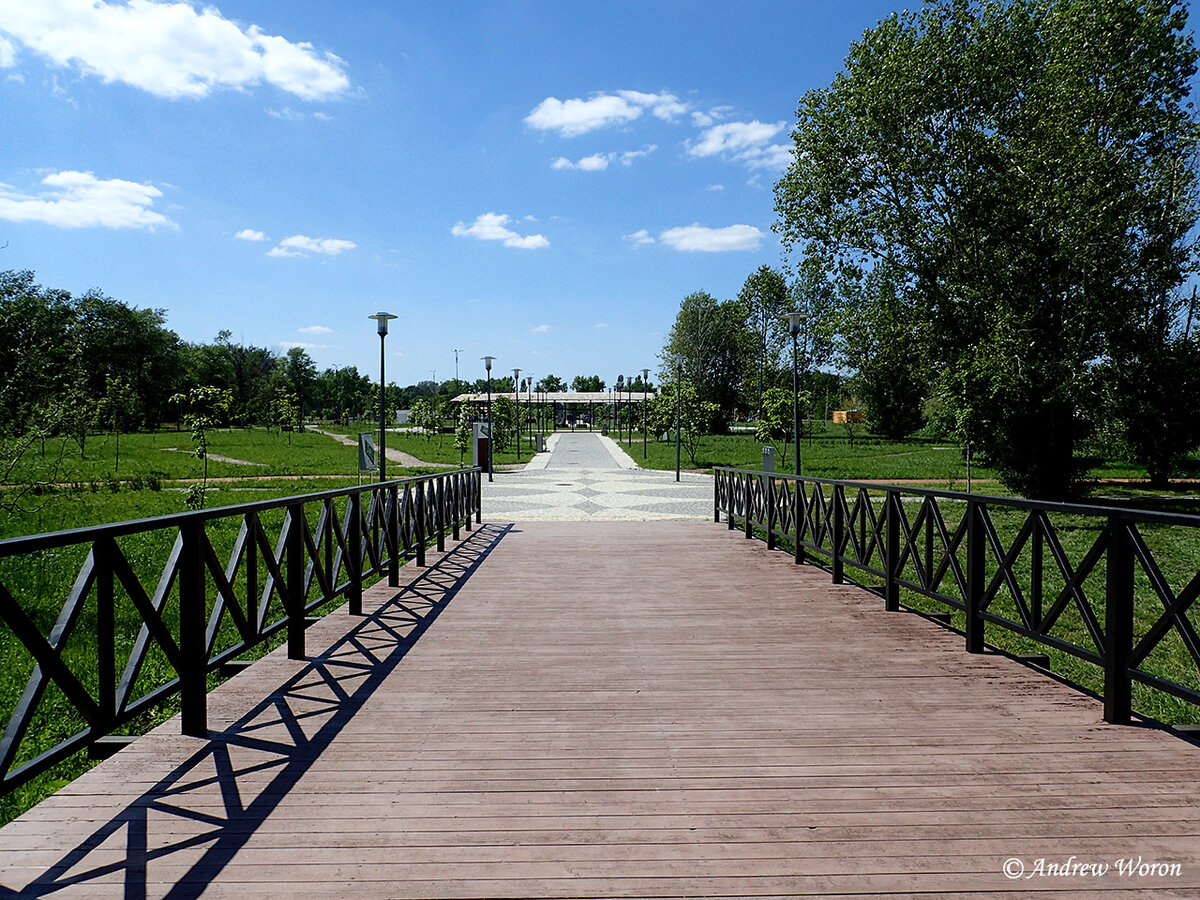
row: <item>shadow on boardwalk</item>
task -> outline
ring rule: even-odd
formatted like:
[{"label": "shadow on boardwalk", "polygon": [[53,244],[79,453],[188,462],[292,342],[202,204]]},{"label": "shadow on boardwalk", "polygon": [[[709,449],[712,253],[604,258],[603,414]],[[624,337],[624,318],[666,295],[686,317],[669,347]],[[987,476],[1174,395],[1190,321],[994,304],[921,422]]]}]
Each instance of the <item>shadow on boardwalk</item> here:
[{"label": "shadow on boardwalk", "polygon": [[[0,896],[39,897],[70,889],[89,895],[91,888],[109,894],[123,881],[123,896],[129,900],[147,897],[147,867],[156,860],[197,857],[163,897],[198,897],[235,856],[407,654],[511,527],[490,525],[480,529],[393,596],[259,704],[222,731],[210,732],[207,745],[148,789],[137,799],[20,891],[0,886]],[[173,834],[170,843],[154,842],[148,835]],[[183,820],[163,829],[159,816]],[[218,790],[220,802],[215,808],[211,801]],[[192,830],[194,834],[180,838],[178,832]],[[151,818],[160,820],[151,830]]]}]

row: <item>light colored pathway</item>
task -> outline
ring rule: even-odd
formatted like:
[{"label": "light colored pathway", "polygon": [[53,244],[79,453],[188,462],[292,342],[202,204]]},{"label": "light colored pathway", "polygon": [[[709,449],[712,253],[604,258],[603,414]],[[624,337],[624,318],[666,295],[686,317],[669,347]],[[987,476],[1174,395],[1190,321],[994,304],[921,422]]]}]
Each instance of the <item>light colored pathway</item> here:
[{"label": "light colored pathway", "polygon": [[557,432],[548,439],[547,452],[536,455],[521,472],[496,472],[492,482],[483,481],[483,513],[491,521],[700,519],[713,516],[713,477],[683,472],[678,483],[673,472],[640,469],[634,459],[612,439],[594,432]]}]

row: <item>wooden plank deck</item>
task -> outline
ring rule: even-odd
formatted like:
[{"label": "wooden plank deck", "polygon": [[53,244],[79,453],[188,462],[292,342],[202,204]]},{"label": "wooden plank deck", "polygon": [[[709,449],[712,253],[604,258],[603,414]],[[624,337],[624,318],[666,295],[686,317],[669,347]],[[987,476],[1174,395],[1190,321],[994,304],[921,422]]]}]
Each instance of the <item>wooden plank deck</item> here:
[{"label": "wooden plank deck", "polygon": [[[932,896],[1200,896],[1200,749],[1158,730],[1104,725],[1099,703],[998,655],[967,656],[958,637],[907,613],[885,614],[881,601],[711,523],[546,523],[484,526],[425,570],[406,567],[404,588],[372,588],[365,619],[334,613],[310,629],[311,661],[297,663],[274,653],[213,693],[210,740],[181,737],[171,722],[106,762],[0,832],[0,894],[100,897],[635,897]],[[1038,875],[1037,864],[1108,864],[1137,859],[1180,867],[1170,874]],[[1001,871],[1007,859],[1017,859],[1033,877],[1010,881]]]}]

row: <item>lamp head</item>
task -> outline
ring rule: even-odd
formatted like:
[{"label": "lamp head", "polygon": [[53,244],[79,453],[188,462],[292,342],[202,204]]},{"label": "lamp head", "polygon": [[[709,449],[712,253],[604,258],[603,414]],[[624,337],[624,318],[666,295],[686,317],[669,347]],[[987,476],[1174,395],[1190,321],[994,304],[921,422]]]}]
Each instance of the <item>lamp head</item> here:
[{"label": "lamp head", "polygon": [[485,367],[486,371],[490,373],[492,368],[492,364],[496,357],[492,356],[485,356],[481,358],[485,363]]},{"label": "lamp head", "polygon": [[785,319],[787,320],[789,333],[794,337],[798,335],[802,329],[804,321],[808,318],[808,314],[797,311],[786,313]]},{"label": "lamp head", "polygon": [[384,312],[378,312],[368,318],[377,321],[377,327],[378,333],[381,337],[388,335],[388,322],[393,319],[397,319],[397,316]]}]

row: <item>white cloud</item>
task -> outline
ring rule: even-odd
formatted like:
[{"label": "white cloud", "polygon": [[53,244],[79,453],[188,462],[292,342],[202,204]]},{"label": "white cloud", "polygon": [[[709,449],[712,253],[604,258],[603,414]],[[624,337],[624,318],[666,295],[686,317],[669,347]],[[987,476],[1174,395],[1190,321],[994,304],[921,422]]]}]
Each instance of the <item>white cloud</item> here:
[{"label": "white cloud", "polygon": [[310,253],[331,256],[335,256],[351,249],[355,249],[357,245],[353,242],[346,240],[322,238],[313,238],[303,235],[293,235],[282,240],[276,247],[269,251],[267,255],[273,257],[289,257],[304,256]]},{"label": "white cloud", "polygon": [[16,59],[16,47],[10,42],[0,35],[0,68],[10,68],[15,65]]},{"label": "white cloud", "polygon": [[687,252],[719,252],[753,250],[759,247],[764,235],[758,228],[740,223],[722,228],[710,228],[694,224],[693,225],[669,229],[660,233],[660,240],[675,250]]},{"label": "white cloud", "polygon": [[8,185],[0,183],[0,219],[15,222],[37,222],[67,228],[97,227],[154,229],[159,226],[177,227],[169,219],[151,209],[155,201],[164,195],[155,186],[116,179],[100,180],[91,172],[64,171],[48,175],[40,182],[44,189],[37,195],[23,193]]},{"label": "white cloud", "polygon": [[263,232],[251,229],[244,229],[237,232],[234,237],[238,239],[253,242],[260,242],[266,240],[266,236]]},{"label": "white cloud", "polygon": [[126,4],[101,0],[1,0],[0,30],[60,67],[72,67],[85,74],[98,76],[107,83],[122,82],[164,98],[203,97],[219,87],[243,88],[266,82],[305,100],[323,100],[345,93],[349,87],[344,61],[330,53],[319,52],[310,44],[267,34],[254,25],[245,28],[224,17],[214,6],[198,9],[190,2],[159,0],[130,0]]},{"label": "white cloud", "polygon": [[702,111],[693,111],[691,114],[692,121],[695,126],[699,128],[706,128],[712,125],[717,121],[722,120],[728,116],[732,111],[732,107],[726,106],[719,106],[711,109],[706,112]]},{"label": "white cloud", "polygon": [[654,239],[645,228],[630,234],[624,235],[623,238],[635,245],[643,245],[656,243]]},{"label": "white cloud", "polygon": [[606,154],[597,153],[574,162],[564,157],[559,157],[552,163],[552,167],[556,170],[571,169],[592,172],[605,170],[611,161],[615,158],[615,154],[610,153]]},{"label": "white cloud", "polygon": [[771,144],[772,140],[787,127],[785,122],[770,124],[755,120],[750,122],[733,122],[714,126],[703,131],[698,141],[688,143],[687,148],[689,155],[700,158],[718,155],[744,163],[748,168],[755,169],[784,170],[793,160],[792,148],[786,144]]},{"label": "white cloud", "polygon": [[648,110],[658,118],[669,121],[686,111],[686,106],[674,95],[667,93],[651,94],[633,91],[619,91],[615,94],[597,94],[586,100],[577,98],[562,101],[552,96],[542,101],[524,120],[530,127],[540,130],[556,131],[563,137],[574,137],[602,128],[632,122]]},{"label": "white cloud", "polygon": [[278,346],[283,349],[287,350],[295,348],[299,348],[307,350],[312,349],[328,349],[333,345],[318,344],[305,342],[279,341]]},{"label": "white cloud", "polygon": [[637,151],[627,151],[621,154],[621,161],[623,165],[630,166],[636,159],[647,156],[657,150],[657,145],[650,144]]},{"label": "white cloud", "polygon": [[609,327],[608,323],[599,323],[593,324],[593,328],[600,329],[607,328]]},{"label": "white cloud", "polygon": [[498,240],[503,242],[504,246],[523,249],[536,249],[549,246],[549,241],[540,234],[521,236],[507,227],[514,220],[508,215],[489,212],[478,216],[469,227],[460,221],[451,230],[453,235],[463,237],[471,237],[481,240]]},{"label": "white cloud", "polygon": [[333,329],[319,325],[314,325],[297,329],[297,332],[303,334],[329,334],[333,332]]},{"label": "white cloud", "polygon": [[720,184],[712,184],[707,187],[705,191],[714,192],[724,191],[724,185]]},{"label": "white cloud", "polygon": [[542,324],[528,329],[532,333],[543,333],[551,331],[551,326],[547,324]]}]

